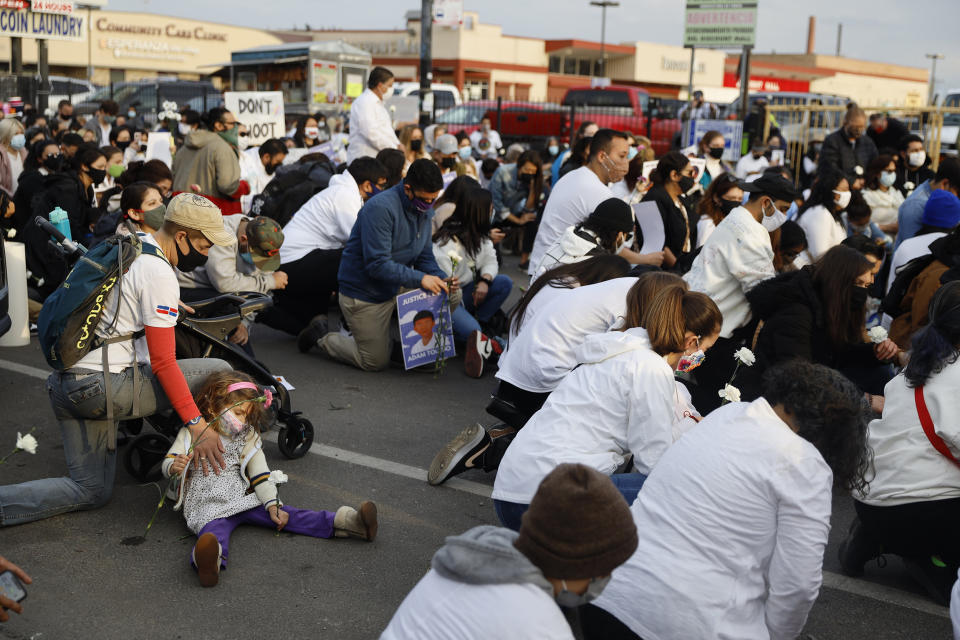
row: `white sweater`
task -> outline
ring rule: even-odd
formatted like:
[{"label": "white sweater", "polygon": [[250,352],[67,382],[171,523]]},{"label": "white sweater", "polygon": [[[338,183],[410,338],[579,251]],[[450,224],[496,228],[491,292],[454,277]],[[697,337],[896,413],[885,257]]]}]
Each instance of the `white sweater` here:
[{"label": "white sweater", "polygon": [[[488,274],[491,278],[498,276],[498,265],[495,251],[492,241],[487,238],[482,239],[479,252],[474,256],[469,256],[465,247],[455,238],[450,238],[441,245],[433,243],[433,252],[437,263],[441,270],[449,276],[456,276],[462,286],[469,284],[476,278]],[[450,255],[451,251],[458,256],[458,262],[456,270],[453,269],[453,263]]]},{"label": "white sweater", "polygon": [[842,224],[836,220],[824,206],[818,204],[804,212],[797,221],[805,233],[808,244],[808,251],[812,259],[816,261],[831,248],[841,243],[848,236]]},{"label": "white sweater", "polygon": [[750,306],[745,294],[762,281],[774,277],[776,273],[773,264],[773,253],[769,234],[747,209],[741,206],[734,209],[712,232],[684,278],[691,290],[705,293],[715,301],[723,316],[723,322],[720,335],[725,338],[731,337],[733,331],[749,322],[751,315]]},{"label": "white sweater", "polygon": [[612,581],[594,604],[612,614],[646,640],[725,638],[743,640],[793,640],[800,633],[821,586],[823,556],[830,526],[832,473],[815,447],[792,431],[762,398],[750,403],[736,403],[717,409],[670,447],[662,456],[631,507],[640,543],[632,557],[613,572]]},{"label": "white sweater", "polygon": [[576,349],[576,356],[581,365],[566,376],[511,443],[498,469],[492,498],[529,505],[542,479],[561,463],[581,463],[609,475],[625,462],[627,455],[633,454],[634,470],[647,475],[673,440],[673,424],[677,413],[678,395],[672,369],[663,358],[652,351],[646,329],[635,328],[622,332],[611,332],[588,336],[582,345]]},{"label": "white sweater", "polygon": [[[960,469],[934,448],[922,429],[916,407],[914,389],[907,386],[906,378],[901,374],[889,381],[884,389],[885,403],[882,418],[872,421],[869,427],[869,444],[873,451],[872,469],[875,474],[865,495],[858,497],[865,503],[877,506],[891,506],[923,501],[950,499],[960,497]],[[960,425],[956,422],[957,406],[957,390],[960,386],[960,363],[952,363],[931,378],[924,387],[924,398],[937,434],[944,440],[954,456],[960,459]]]},{"label": "white sweater", "polygon": [[501,357],[499,363],[500,368],[496,377],[521,389],[535,393],[550,393],[578,363],[574,351],[591,334],[605,332],[621,321],[626,312],[626,294],[638,279],[626,277],[577,288],[558,297],[539,310],[535,317],[525,320],[521,331],[511,342],[510,347]]},{"label": "white sweater", "polygon": [[286,264],[299,260],[316,249],[334,250],[343,248],[349,237],[363,203],[357,183],[348,170],[332,177],[327,188],[314,195],[297,211],[283,229],[284,242],[280,249],[281,263]]}]

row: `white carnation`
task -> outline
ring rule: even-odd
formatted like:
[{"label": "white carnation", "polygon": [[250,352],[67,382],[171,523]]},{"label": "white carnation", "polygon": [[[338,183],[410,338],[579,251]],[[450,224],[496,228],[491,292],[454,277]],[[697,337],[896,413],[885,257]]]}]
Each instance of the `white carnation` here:
[{"label": "white carnation", "polygon": [[17,435],[16,448],[27,452],[31,454],[36,454],[38,443],[35,437],[29,433],[25,435],[21,435],[18,431]]},{"label": "white carnation", "polygon": [[734,357],[741,363],[747,366],[752,366],[756,361],[754,353],[750,349],[743,347],[734,352]]},{"label": "white carnation", "polygon": [[288,482],[288,476],[283,471],[279,470],[274,470],[270,472],[269,480],[276,485],[284,484]]},{"label": "white carnation", "polygon": [[726,384],[724,388],[717,393],[725,402],[739,402],[741,398],[739,389],[732,385]]},{"label": "white carnation", "polygon": [[872,343],[879,344],[885,341],[888,337],[888,333],[884,327],[878,325],[873,327],[869,330],[868,335]]}]

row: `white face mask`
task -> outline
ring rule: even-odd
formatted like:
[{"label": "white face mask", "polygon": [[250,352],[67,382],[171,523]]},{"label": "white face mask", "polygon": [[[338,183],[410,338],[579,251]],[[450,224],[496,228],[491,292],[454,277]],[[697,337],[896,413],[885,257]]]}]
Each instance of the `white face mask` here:
[{"label": "white face mask", "polygon": [[306,127],[304,130],[304,134],[306,138],[313,139],[317,139],[319,136],[319,127]]},{"label": "white face mask", "polygon": [[178,129],[181,135],[186,136],[192,131],[192,127],[188,124],[184,122],[180,122],[178,125]]},{"label": "white face mask", "polygon": [[837,208],[841,211],[845,210],[848,205],[850,201],[852,196],[852,192],[850,191],[841,192],[833,189],[833,193],[839,196],[839,199],[835,201]]},{"label": "white face mask", "polygon": [[250,146],[249,136],[238,136],[238,145],[237,143],[238,150],[242,151],[246,149]]},{"label": "white face mask", "polygon": [[908,157],[910,166],[917,167],[923,165],[926,159],[926,155],[925,151],[916,151],[908,154]]},{"label": "white face mask", "polygon": [[787,215],[775,206],[773,206],[774,212],[772,215],[767,215],[765,206],[762,212],[763,216],[760,222],[768,232],[773,232],[783,225],[787,219]]},{"label": "white face mask", "polygon": [[880,176],[879,181],[883,186],[888,187],[892,186],[896,180],[896,173],[894,172],[883,171]]}]

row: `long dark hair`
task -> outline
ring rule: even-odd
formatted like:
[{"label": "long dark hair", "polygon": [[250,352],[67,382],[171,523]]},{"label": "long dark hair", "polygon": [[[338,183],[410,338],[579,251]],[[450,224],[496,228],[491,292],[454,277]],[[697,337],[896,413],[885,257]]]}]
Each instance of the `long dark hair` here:
[{"label": "long dark hair", "polygon": [[678,151],[670,151],[660,158],[657,166],[651,174],[650,178],[653,185],[658,186],[664,185],[670,181],[670,173],[675,170],[678,174],[690,163],[690,159]]},{"label": "long dark hair", "polygon": [[456,207],[452,215],[445,220],[438,231],[433,235],[433,243],[441,244],[455,237],[463,245],[468,255],[475,258],[480,251],[483,241],[489,234],[491,220],[492,202],[492,197],[489,191],[477,186],[462,192],[456,203]]},{"label": "long dark hair", "polygon": [[718,200],[722,200],[724,195],[729,191],[735,187],[739,187],[739,181],[733,173],[726,172],[711,181],[698,206],[698,214],[705,215],[713,221],[715,225],[720,223],[723,219],[723,214],[720,208],[714,201],[714,196]]},{"label": "long dark hair", "polygon": [[452,203],[456,204],[463,193],[479,185],[473,177],[466,175],[455,177],[434,203],[434,210],[441,205],[447,203]]},{"label": "long dark hair", "polygon": [[909,387],[921,387],[927,383],[931,377],[960,358],[960,295],[960,281],[950,281],[939,288],[931,299],[928,312],[929,324],[913,336],[911,355],[904,373]]},{"label": "long dark hair", "polygon": [[[306,124],[309,119],[314,119],[314,120],[319,128],[319,121],[312,115],[308,115],[310,114],[299,117],[293,138],[298,148],[304,147],[306,146],[305,139],[305,132]],[[320,143],[319,138],[314,140],[315,146]]]},{"label": "long dark hair", "polygon": [[142,208],[142,204],[149,190],[156,190],[161,196],[159,187],[150,182],[144,181],[137,181],[123,188],[120,200],[120,209],[123,218],[126,218],[128,210],[132,209],[137,210]]},{"label": "long dark hair", "polygon": [[42,158],[43,153],[47,146],[53,146],[58,147],[57,154],[61,153],[57,143],[54,139],[45,138],[45,139],[37,141],[31,145],[30,150],[24,162],[25,169],[38,169],[43,165]]},{"label": "long dark hair", "polygon": [[793,422],[798,434],[815,446],[833,472],[835,486],[843,490],[864,492],[870,483],[866,477],[872,456],[867,440],[867,428],[870,414],[861,391],[842,374],[825,366],[798,359],[769,368],[764,374],[762,395],[771,406],[781,405]]},{"label": "long dark hair", "polygon": [[826,333],[833,346],[838,347],[861,341],[865,322],[865,308],[853,309],[851,305],[852,290],[857,277],[872,269],[872,265],[865,255],[847,246],[837,245],[825,253],[813,267],[812,278],[824,308]]},{"label": "long dark hair", "polygon": [[631,268],[629,263],[618,255],[600,255],[577,262],[559,265],[545,272],[538,277],[523,296],[511,314],[510,321],[511,333],[519,333],[527,309],[531,301],[544,287],[563,288],[568,289],[602,282],[616,278],[627,276]]},{"label": "long dark hair", "polygon": [[516,165],[519,177],[519,171],[526,163],[531,163],[537,168],[533,178],[534,184],[534,193],[538,195],[535,205],[539,202],[539,197],[543,190],[543,184],[544,178],[542,168],[543,163],[540,154],[535,150],[529,149],[522,152],[517,159]]},{"label": "long dark hair", "polygon": [[881,174],[889,165],[894,159],[892,155],[886,154],[881,154],[874,159],[867,167],[865,184],[867,188],[874,190],[879,189],[879,179]]},{"label": "long dark hair", "polygon": [[822,168],[818,174],[818,178],[812,186],[810,195],[800,208],[797,217],[797,221],[808,209],[822,204],[836,221],[841,221],[841,214],[837,209],[833,191],[837,188],[840,182],[846,180],[845,176],[839,171],[828,168]]}]

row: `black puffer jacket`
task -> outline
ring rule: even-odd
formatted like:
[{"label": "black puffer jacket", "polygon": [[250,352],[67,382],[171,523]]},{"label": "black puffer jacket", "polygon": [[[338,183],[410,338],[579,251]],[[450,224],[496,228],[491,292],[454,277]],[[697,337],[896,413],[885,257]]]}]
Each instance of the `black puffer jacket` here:
[{"label": "black puffer jacket", "polygon": [[769,367],[796,358],[832,367],[877,365],[872,344],[865,342],[837,347],[832,344],[826,330],[827,317],[824,304],[812,278],[812,268],[808,266],[798,271],[785,273],[762,283],[746,294],[755,318],[764,321],[753,349],[757,360],[754,366],[740,369],[734,384],[740,388],[744,398],[754,399],[759,396],[763,374]]}]

